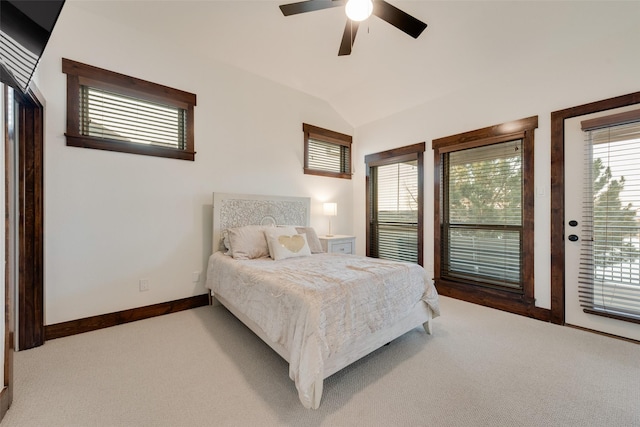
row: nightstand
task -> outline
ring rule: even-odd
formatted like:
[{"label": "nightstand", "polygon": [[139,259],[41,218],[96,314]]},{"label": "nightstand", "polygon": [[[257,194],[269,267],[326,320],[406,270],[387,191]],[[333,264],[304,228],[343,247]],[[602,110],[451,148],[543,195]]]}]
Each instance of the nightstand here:
[{"label": "nightstand", "polygon": [[355,236],[343,235],[334,235],[332,236],[320,236],[319,239],[321,243],[323,250],[328,253],[355,254]]}]

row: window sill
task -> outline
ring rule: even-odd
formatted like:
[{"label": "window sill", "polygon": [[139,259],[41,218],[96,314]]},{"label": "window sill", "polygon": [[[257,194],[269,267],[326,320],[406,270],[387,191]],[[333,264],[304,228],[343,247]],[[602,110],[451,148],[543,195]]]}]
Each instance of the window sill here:
[{"label": "window sill", "polygon": [[316,175],[330,177],[340,178],[347,179],[351,179],[351,174],[349,173],[342,173],[326,171],[304,168],[304,174]]},{"label": "window sill", "polygon": [[546,321],[550,321],[550,310],[536,307],[534,300],[530,300],[520,293],[487,288],[443,279],[434,279],[435,285],[437,290],[440,295],[449,297],[485,306],[541,320]]},{"label": "window sill", "polygon": [[65,134],[67,146],[102,150],[159,157],[170,158],[182,160],[195,161],[195,152],[151,145],[145,145],[114,140],[110,140]]}]

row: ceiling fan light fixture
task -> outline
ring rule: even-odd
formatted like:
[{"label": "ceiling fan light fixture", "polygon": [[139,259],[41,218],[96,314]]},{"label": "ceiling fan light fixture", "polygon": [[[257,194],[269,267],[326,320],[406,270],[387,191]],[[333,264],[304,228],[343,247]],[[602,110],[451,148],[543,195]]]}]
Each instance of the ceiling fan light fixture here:
[{"label": "ceiling fan light fixture", "polygon": [[372,14],[373,8],[372,0],[348,0],[348,1],[345,7],[346,15],[350,20],[358,22],[362,21],[366,19]]}]

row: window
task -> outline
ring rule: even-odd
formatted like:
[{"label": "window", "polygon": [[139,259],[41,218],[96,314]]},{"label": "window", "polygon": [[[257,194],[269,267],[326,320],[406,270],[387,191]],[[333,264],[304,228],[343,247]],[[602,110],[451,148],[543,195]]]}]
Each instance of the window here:
[{"label": "window", "polygon": [[640,109],[629,112],[583,121],[582,126],[586,138],[585,151],[585,182],[589,184],[588,195],[583,202],[581,266],[579,273],[579,292],[580,302],[585,312],[640,323],[640,172],[637,168],[640,157]]},{"label": "window", "polygon": [[72,61],[63,58],[62,71],[67,74],[67,130],[66,135],[67,145],[72,146],[188,160],[195,160],[193,120],[196,95]]},{"label": "window", "polygon": [[366,183],[368,228],[367,229],[367,256],[423,264],[423,161],[425,142],[414,145],[365,156],[367,166],[367,176]]},{"label": "window", "polygon": [[438,290],[444,294],[517,312],[533,303],[533,134],[537,124],[537,116],[517,121],[433,141],[436,173],[439,178],[435,193],[435,273]]},{"label": "window", "polygon": [[443,189],[444,202],[442,208],[442,277],[467,279],[518,290],[522,290],[521,249],[523,229],[522,216],[522,138],[510,141],[443,154],[442,170],[446,184]]},{"label": "window", "polygon": [[304,174],[310,174],[351,179],[351,151],[352,137],[347,135],[313,126],[308,124],[303,124],[304,140]]}]

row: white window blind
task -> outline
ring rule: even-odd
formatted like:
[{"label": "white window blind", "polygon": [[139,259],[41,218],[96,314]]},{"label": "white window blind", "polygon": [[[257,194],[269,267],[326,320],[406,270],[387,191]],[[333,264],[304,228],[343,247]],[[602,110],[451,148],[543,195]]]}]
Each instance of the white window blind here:
[{"label": "white window blind", "polygon": [[443,221],[441,254],[442,264],[442,277],[454,279],[464,279],[486,285],[521,291],[523,286],[522,271],[522,139],[510,141],[442,154],[442,169],[441,185]]},{"label": "white window blind", "polygon": [[88,86],[80,86],[80,135],[104,139],[184,149],[186,138],[186,110],[172,106],[152,102]]},{"label": "white window blind", "polygon": [[584,195],[581,262],[579,274],[579,296],[581,305],[586,311],[640,321],[640,220],[638,213],[640,202],[640,122],[636,122],[585,131],[585,191]]},{"label": "white window blind", "polygon": [[329,142],[322,141],[317,139],[309,138],[308,145],[308,167],[315,170],[339,173],[350,173],[350,166],[351,162],[350,155],[350,150],[347,146]]},{"label": "white window blind", "polygon": [[35,68],[38,61],[38,56],[30,51],[5,32],[0,30],[0,63],[6,64],[6,71],[14,71],[13,77],[19,85],[22,91],[26,91],[32,76],[32,73]]},{"label": "white window blind", "polygon": [[352,137],[348,135],[315,126],[309,124],[303,123],[304,141],[304,173],[316,175],[346,179],[351,179],[351,153]]},{"label": "white window blind", "polygon": [[417,160],[407,162],[402,162],[374,167],[375,191],[374,202],[376,209],[372,225],[374,229],[372,234],[375,238],[372,243],[372,253],[381,258],[418,263],[418,169]]}]

